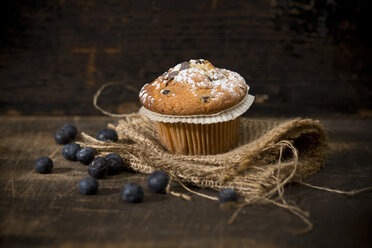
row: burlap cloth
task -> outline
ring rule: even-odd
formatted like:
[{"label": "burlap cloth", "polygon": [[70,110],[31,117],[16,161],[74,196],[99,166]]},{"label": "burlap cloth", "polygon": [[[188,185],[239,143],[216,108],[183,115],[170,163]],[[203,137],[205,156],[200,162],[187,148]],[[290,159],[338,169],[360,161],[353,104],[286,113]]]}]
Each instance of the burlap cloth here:
[{"label": "burlap cloth", "polygon": [[[171,177],[171,181],[176,181],[191,193],[217,201],[217,197],[204,194],[190,189],[187,184],[215,190],[228,187],[234,188],[239,194],[239,203],[235,204],[237,208],[228,223],[232,223],[244,206],[253,203],[269,203],[288,210],[302,220],[306,225],[305,229],[295,230],[295,235],[312,231],[313,225],[309,219],[310,213],[298,207],[293,203],[289,204],[284,197],[284,186],[290,182],[296,182],[304,186],[334,193],[352,196],[365,192],[371,191],[372,187],[349,191],[345,191],[312,185],[304,182],[302,180],[318,171],[324,164],[328,147],[326,143],[327,133],[319,122],[311,119],[300,119],[282,120],[241,118],[240,139],[238,147],[223,154],[203,156],[174,155],[166,151],[159,142],[154,122],[139,113],[127,114],[115,114],[102,109],[97,103],[100,94],[106,87],[118,84],[112,81],[101,86],[93,98],[93,106],[105,115],[121,118],[116,125],[108,124],[110,128],[115,129],[119,137],[119,142],[105,142],[97,140],[85,133],[81,133],[79,144],[95,148],[101,156],[114,152],[121,155],[129,169],[144,174],[148,174],[157,169],[167,172]],[[168,186],[167,193],[187,199],[191,199],[188,195],[171,191]],[[137,90],[128,85],[122,85],[129,90],[138,93]]]},{"label": "burlap cloth", "polygon": [[119,142],[102,142],[84,133],[81,134],[82,139],[80,143],[84,146],[89,146],[94,148],[102,155],[113,152],[119,153],[127,163],[129,168],[139,173],[148,174],[157,169],[162,170],[183,183],[216,190],[228,187],[234,188],[246,203],[256,199],[268,198],[275,194],[281,194],[282,186],[287,182],[308,177],[320,169],[324,162],[326,149],[326,132],[319,122],[309,119],[296,119],[281,121],[259,119],[241,118],[240,141],[238,147],[224,154],[203,156],[174,155],[169,153],[163,148],[158,139],[154,123],[146,117],[137,113],[127,115],[118,121],[117,125],[109,124],[109,127],[115,129],[119,137]]}]

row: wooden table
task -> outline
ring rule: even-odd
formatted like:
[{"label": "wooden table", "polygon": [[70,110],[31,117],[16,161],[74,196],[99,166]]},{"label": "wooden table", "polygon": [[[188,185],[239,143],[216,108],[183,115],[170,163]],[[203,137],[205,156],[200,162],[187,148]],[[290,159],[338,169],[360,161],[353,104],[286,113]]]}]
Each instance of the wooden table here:
[{"label": "wooden table", "polygon": [[[372,243],[372,196],[370,192],[352,197],[325,192],[293,184],[286,187],[286,199],[311,213],[310,219],[314,225],[314,231],[300,236],[291,235],[291,231],[305,226],[297,217],[284,210],[270,205],[254,205],[245,207],[233,225],[226,224],[235,208],[220,208],[218,203],[193,195],[191,202],[169,195],[154,195],[146,189],[144,202],[137,204],[129,204],[122,201],[119,193],[126,182],[135,182],[145,185],[146,176],[133,173],[125,173],[100,180],[100,188],[97,196],[82,196],[77,189],[77,181],[87,175],[87,167],[75,162],[71,162],[62,158],[61,153],[62,146],[56,144],[53,138],[54,132],[65,123],[74,122],[79,130],[94,134],[109,123],[117,120],[101,117],[29,117],[0,117],[0,198],[0,246],[5,247],[172,247],[345,247],[370,247]],[[331,150],[325,168],[306,180],[312,184],[345,190],[351,190],[372,185],[372,143],[371,134],[372,120],[364,119],[325,119],[321,121],[329,131]],[[53,173],[44,175],[35,173],[33,166],[34,160],[41,155],[50,155],[54,162]],[[212,190],[194,189],[212,195],[217,195]],[[178,192],[186,192],[177,187]]]}]

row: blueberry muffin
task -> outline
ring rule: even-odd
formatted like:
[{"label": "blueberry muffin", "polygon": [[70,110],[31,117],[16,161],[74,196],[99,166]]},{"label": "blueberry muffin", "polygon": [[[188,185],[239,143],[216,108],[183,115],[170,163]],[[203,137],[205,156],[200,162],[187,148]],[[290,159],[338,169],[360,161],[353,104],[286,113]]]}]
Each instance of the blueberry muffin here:
[{"label": "blueberry muffin", "polygon": [[191,155],[202,155],[222,153],[234,148],[239,140],[239,116],[243,114],[253,102],[253,97],[248,94],[249,87],[239,74],[225,69],[216,68],[207,60],[199,59],[181,63],[170,69],[151,83],[144,85],[139,94],[140,101],[143,106],[140,112],[155,121],[160,141],[167,150],[173,153]]}]

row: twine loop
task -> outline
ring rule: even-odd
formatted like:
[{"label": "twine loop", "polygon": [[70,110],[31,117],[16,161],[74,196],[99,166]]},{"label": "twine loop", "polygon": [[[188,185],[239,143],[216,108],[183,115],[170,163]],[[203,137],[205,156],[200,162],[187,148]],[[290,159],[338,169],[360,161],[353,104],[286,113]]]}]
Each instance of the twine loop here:
[{"label": "twine loop", "polygon": [[[294,119],[285,121],[255,120],[241,118],[241,134],[239,146],[235,149],[223,154],[204,156],[191,156],[170,154],[163,148],[158,140],[154,123],[144,116],[138,113],[126,114],[116,114],[103,110],[97,103],[99,96],[106,87],[117,83],[112,82],[103,85],[94,96],[93,101],[94,107],[105,115],[122,118],[117,125],[108,124],[118,133],[119,141],[115,143],[99,141],[85,133],[81,133],[80,145],[93,147],[102,155],[114,152],[118,153],[124,160],[128,161],[130,169],[143,174],[148,174],[158,169],[162,170],[171,176],[171,180],[177,182],[188,192],[214,201],[219,199],[215,196],[207,195],[190,189],[187,185],[216,190],[229,187],[235,189],[241,197],[236,209],[228,223],[233,223],[242,209],[249,204],[260,203],[268,203],[287,210],[301,219],[307,225],[304,229],[295,231],[294,234],[302,234],[313,230],[313,225],[309,219],[309,213],[294,205],[287,202],[284,197],[285,186],[292,181],[304,186],[335,193],[350,195],[354,195],[372,190],[372,187],[351,191],[344,191],[317,186],[306,183],[301,180],[318,171],[323,165],[327,150],[325,129],[316,121],[309,119]],[[167,193],[189,201],[191,196],[171,190],[168,186]],[[135,89],[127,85],[128,89],[137,93]]]}]

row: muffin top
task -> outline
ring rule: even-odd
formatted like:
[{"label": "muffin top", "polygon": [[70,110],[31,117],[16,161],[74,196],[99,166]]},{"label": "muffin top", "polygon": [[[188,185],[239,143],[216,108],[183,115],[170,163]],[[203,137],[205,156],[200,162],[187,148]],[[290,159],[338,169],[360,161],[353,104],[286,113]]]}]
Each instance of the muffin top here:
[{"label": "muffin top", "polygon": [[164,73],[151,83],[144,85],[139,94],[141,104],[148,110],[167,115],[194,115],[213,114],[229,108],[242,101],[247,93],[249,86],[245,82],[244,78],[237,73],[224,69],[216,68],[207,60],[200,59],[196,60],[192,60],[178,64]]}]

